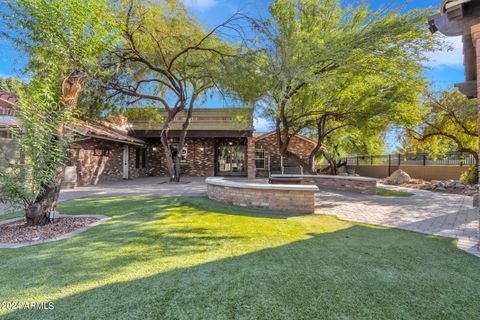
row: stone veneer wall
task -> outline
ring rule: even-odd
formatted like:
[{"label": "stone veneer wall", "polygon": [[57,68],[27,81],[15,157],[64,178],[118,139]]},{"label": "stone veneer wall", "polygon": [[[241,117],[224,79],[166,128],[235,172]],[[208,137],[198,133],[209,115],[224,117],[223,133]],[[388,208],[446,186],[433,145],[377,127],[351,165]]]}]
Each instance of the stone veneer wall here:
[{"label": "stone veneer wall", "polygon": [[[119,143],[96,139],[88,139],[76,143],[71,150],[71,165],[77,167],[77,186],[95,185],[103,181],[122,179],[122,175],[123,169],[122,164],[123,148],[121,144]],[[94,150],[96,147],[101,148],[108,148],[110,152],[109,156],[94,156]]]},{"label": "stone veneer wall", "polygon": [[[214,138],[186,138],[187,152],[186,163],[181,165],[181,173],[183,176],[198,177],[207,177],[215,175],[215,142]],[[147,166],[151,171],[154,176],[168,176],[168,172],[165,166],[165,154],[161,143],[158,138],[157,140],[149,140],[147,150]],[[156,151],[152,150],[156,147]]]},{"label": "stone veneer wall", "polygon": [[233,205],[244,207],[260,209],[266,209],[274,211],[298,213],[304,214],[307,213],[313,213],[315,210],[315,199],[314,195],[315,191],[293,190],[263,190],[222,186],[207,184],[208,191],[207,192],[209,199]]},{"label": "stone veneer wall", "polygon": [[[257,168],[256,172],[256,176],[265,178],[269,176],[268,168],[269,166],[268,159],[269,155],[272,167],[280,167],[280,155],[278,150],[278,146],[276,134],[272,134],[264,138],[256,140],[255,145],[255,150],[264,150],[265,158],[266,158],[265,162],[266,168],[265,170]],[[290,143],[289,147],[289,151],[298,155],[302,157],[308,157],[313,149],[315,148],[315,144],[304,139],[297,137],[293,137]],[[284,159],[286,164],[288,165],[288,159]],[[296,165],[292,163],[293,166],[297,166]]]},{"label": "stone veneer wall", "polygon": [[[71,150],[71,158],[70,165],[77,167],[77,186],[95,185],[102,182],[119,180],[123,179],[123,152],[124,144],[117,142],[108,141],[99,139],[87,139],[77,142]],[[146,168],[136,168],[136,146],[129,146],[129,178],[135,178],[147,176],[149,172],[148,162]],[[108,156],[100,156],[94,155],[94,148],[105,148],[111,151]]]},{"label": "stone veneer wall", "polygon": [[303,178],[304,184],[312,184],[317,186],[321,189],[323,188],[328,189],[351,192],[369,195],[376,195],[376,187],[377,183],[375,179],[358,177],[336,177],[330,176],[326,177],[320,176],[317,177],[313,176],[304,176]]}]

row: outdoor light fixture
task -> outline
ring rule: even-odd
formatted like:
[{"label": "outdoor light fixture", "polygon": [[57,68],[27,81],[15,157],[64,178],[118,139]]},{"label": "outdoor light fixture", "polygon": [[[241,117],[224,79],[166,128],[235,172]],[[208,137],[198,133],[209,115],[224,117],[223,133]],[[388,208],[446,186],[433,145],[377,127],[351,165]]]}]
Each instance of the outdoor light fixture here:
[{"label": "outdoor light fixture", "polygon": [[159,149],[157,147],[153,147],[152,150],[153,151],[155,152]]}]

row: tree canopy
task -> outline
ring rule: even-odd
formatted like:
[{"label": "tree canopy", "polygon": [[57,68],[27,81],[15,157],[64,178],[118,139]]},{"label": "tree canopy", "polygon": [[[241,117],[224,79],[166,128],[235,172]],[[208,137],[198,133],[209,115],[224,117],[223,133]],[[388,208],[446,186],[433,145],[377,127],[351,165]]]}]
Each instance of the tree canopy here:
[{"label": "tree canopy", "polygon": [[[15,133],[18,148],[23,161],[19,163],[12,163],[11,169],[0,172],[0,199],[4,201],[21,201],[25,208],[33,208],[52,189],[59,189],[58,177],[66,157],[66,150],[71,137],[64,134],[62,127],[68,122],[75,119],[83,113],[73,104],[65,100],[65,93],[61,90],[66,78],[76,77],[86,72],[90,77],[95,77],[100,70],[99,64],[107,50],[115,46],[117,34],[114,17],[111,13],[108,0],[93,0],[71,1],[49,0],[42,1],[32,0],[16,0],[3,3],[2,18],[2,35],[15,43],[19,49],[27,54],[28,62],[23,72],[30,80],[17,93],[19,97],[19,118],[22,125]],[[45,222],[46,216],[39,216],[37,221]]]},{"label": "tree canopy", "polygon": [[[399,9],[374,11],[363,5],[351,6],[332,0],[275,0],[270,7],[271,17],[254,23],[259,35],[257,42],[260,52],[255,71],[261,84],[258,89],[264,90],[260,99],[265,115],[275,122],[280,151],[285,157],[288,153],[288,147],[292,137],[308,128],[317,130],[320,124],[329,131],[336,128],[352,127],[349,132],[357,131],[356,137],[369,135],[376,130],[376,137],[383,133],[388,124],[411,120],[416,115],[411,112],[425,83],[422,75],[426,52],[442,47],[440,41],[427,31],[424,23],[428,12],[419,10],[403,13]],[[320,141],[315,152],[321,151],[322,142]],[[311,160],[306,169],[313,167]],[[372,131],[371,126],[377,127]]]},{"label": "tree canopy", "polygon": [[[180,150],[184,147],[186,133],[192,116],[193,109],[211,94],[221,90],[226,72],[225,64],[240,52],[240,48],[223,40],[230,33],[239,34],[236,29],[240,27],[242,16],[234,15],[209,31],[190,14],[181,2],[172,0],[158,2],[134,0],[122,3],[125,9],[119,11],[122,30],[122,42],[114,51],[108,64],[113,75],[106,86],[115,95],[125,97],[128,105],[139,105],[162,108],[164,116],[161,139],[166,158],[166,163],[171,181],[179,181],[181,153],[174,150],[169,140],[170,124],[179,113],[185,113],[185,119],[176,149]],[[176,153],[177,157],[171,157]]]},{"label": "tree canopy", "polygon": [[405,145],[406,149],[412,151],[420,150],[428,153],[433,157],[441,156],[450,151],[466,152],[474,157],[478,161],[478,135],[477,112],[477,99],[469,99],[456,90],[451,90],[436,92],[427,92],[424,99],[423,108],[418,112],[422,117],[420,125],[407,128],[408,135]]}]

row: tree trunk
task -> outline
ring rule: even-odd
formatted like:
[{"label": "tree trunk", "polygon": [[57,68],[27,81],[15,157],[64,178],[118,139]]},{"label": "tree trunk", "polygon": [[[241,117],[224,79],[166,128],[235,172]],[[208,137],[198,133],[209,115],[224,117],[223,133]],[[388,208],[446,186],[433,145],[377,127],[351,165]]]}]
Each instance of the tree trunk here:
[{"label": "tree trunk", "polygon": [[49,185],[45,187],[43,191],[36,199],[34,203],[29,206],[26,210],[26,216],[27,225],[32,226],[36,225],[41,226],[47,224],[51,222],[50,213],[56,209],[64,174],[64,168],[63,164],[61,167],[57,168],[56,173],[54,178]]},{"label": "tree trunk", "polygon": [[173,162],[171,149],[169,145],[168,139],[168,135],[166,132],[162,132],[161,138],[161,142],[163,147],[164,152],[166,161],[166,164],[169,176],[169,182],[174,182],[175,178],[175,171],[174,164]]}]

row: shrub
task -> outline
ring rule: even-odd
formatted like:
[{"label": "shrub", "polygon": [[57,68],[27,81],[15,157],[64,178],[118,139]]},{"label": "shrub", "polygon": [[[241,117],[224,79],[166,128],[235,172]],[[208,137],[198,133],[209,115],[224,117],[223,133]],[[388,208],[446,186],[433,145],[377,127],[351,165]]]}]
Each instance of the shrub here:
[{"label": "shrub", "polygon": [[460,181],[464,184],[477,184],[479,180],[478,174],[478,170],[477,166],[474,165],[472,166],[460,176]]}]

